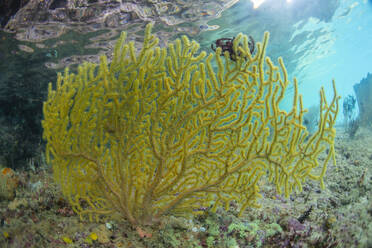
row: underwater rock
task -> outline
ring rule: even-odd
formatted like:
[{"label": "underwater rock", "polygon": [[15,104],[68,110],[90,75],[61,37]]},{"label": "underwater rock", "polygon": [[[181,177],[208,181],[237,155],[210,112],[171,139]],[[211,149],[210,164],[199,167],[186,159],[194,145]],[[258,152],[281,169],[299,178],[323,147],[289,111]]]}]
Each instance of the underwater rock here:
[{"label": "underwater rock", "polygon": [[372,107],[371,109],[372,103],[372,74],[368,73],[366,77],[361,80],[360,83],[358,83],[353,86],[356,96],[358,104],[359,110],[359,116],[360,124],[363,126],[370,126],[372,123]]}]

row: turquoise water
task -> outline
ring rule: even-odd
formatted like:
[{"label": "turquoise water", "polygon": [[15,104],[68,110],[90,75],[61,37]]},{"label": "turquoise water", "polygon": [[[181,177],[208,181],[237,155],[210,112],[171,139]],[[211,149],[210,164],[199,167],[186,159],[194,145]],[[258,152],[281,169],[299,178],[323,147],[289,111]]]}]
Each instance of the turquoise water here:
[{"label": "turquoise water", "polygon": [[[372,1],[360,0],[356,1],[350,0],[338,1],[339,5],[332,14],[322,14],[322,4],[308,11],[304,10],[302,4],[306,1],[298,1],[294,0],[290,2],[283,1],[275,6],[265,6],[265,2],[256,9],[252,9],[250,1],[241,1],[230,9],[224,12],[220,20],[209,22],[221,26],[218,30],[206,32],[202,34],[205,46],[212,40],[220,36],[231,37],[240,32],[252,34],[259,42],[262,38],[262,33],[266,30],[271,32],[268,55],[274,58],[282,55],[291,77],[295,76],[298,80],[300,85],[299,90],[303,97],[305,106],[309,107],[318,103],[319,99],[318,91],[322,85],[327,89],[327,98],[332,95],[331,85],[332,79],[335,79],[339,95],[343,97],[353,93],[353,85],[357,83],[372,70]],[[321,1],[320,3],[326,5],[328,1]],[[338,118],[342,120],[342,114]],[[300,14],[303,10],[304,16]]]},{"label": "turquoise water", "polygon": [[[304,95],[305,104],[313,104],[313,99],[316,94],[313,90],[321,87],[321,85],[328,86],[332,79],[336,80],[338,92],[343,98],[353,93],[353,85],[359,82],[363,78],[367,76],[367,72],[371,72],[372,62],[372,6],[371,2],[363,1],[342,1],[330,23],[308,21],[306,27],[310,30],[314,30],[321,29],[326,30],[324,34],[311,43],[319,45],[313,45],[308,53],[308,55],[300,58],[306,65],[303,73],[299,74],[299,78],[302,82],[300,89],[301,92],[307,92]],[[296,69],[293,74],[297,73]]]}]

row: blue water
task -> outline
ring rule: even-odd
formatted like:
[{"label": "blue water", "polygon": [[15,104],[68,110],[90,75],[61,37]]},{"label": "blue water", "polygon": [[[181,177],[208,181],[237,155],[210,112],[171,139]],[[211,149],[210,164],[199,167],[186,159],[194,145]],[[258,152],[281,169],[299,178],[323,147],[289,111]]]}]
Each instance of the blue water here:
[{"label": "blue water", "polygon": [[[335,79],[338,94],[344,97],[350,94],[354,94],[353,86],[366,76],[368,72],[372,72],[372,1],[362,0],[344,0],[338,1],[338,5],[334,12],[327,12],[327,8],[330,9],[330,1],[313,1],[316,6],[311,6],[308,0],[293,0],[289,2],[284,0],[274,1],[266,0],[257,8],[253,10],[251,1],[246,0],[238,3],[223,13],[221,18],[209,23],[220,25],[219,29],[202,34],[203,38],[201,42],[205,47],[214,40],[220,37],[232,37],[241,32],[252,35],[257,41],[261,41],[264,30],[271,33],[267,54],[275,61],[278,56],[282,56],[291,78],[296,77],[300,85],[299,90],[303,97],[305,107],[319,104],[319,89],[324,86],[328,100],[333,96],[332,79]],[[342,113],[338,119],[342,121]]]},{"label": "blue water", "polygon": [[[309,23],[309,27],[315,30],[322,27],[328,30],[325,36],[329,36],[329,41],[314,48],[314,52],[305,58],[308,64],[304,73],[299,78],[302,83],[300,89],[301,92],[307,92],[304,95],[304,101],[305,105],[309,105],[314,104],[314,97],[318,88],[322,85],[326,86],[330,84],[331,80],[335,79],[339,95],[344,97],[350,94],[354,94],[353,85],[359,82],[362,78],[366,77],[367,73],[372,71],[372,3],[364,0],[356,1],[351,1],[341,1],[341,5],[337,10],[331,22],[326,24],[321,22],[315,23]],[[324,53],[317,53],[317,49]]]}]

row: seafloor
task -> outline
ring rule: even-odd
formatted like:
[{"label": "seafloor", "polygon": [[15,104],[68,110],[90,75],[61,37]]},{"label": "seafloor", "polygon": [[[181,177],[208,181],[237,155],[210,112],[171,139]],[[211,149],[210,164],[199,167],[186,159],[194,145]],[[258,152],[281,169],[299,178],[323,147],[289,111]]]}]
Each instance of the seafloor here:
[{"label": "seafloor", "polygon": [[38,165],[30,164],[30,170],[16,171],[19,181],[14,200],[1,200],[0,205],[0,247],[26,248],[31,247],[131,247],[135,248],[146,247],[312,247],[372,247],[372,170],[372,130],[360,129],[354,138],[350,139],[343,129],[339,127],[335,143],[337,166],[329,164],[325,181],[326,189],[321,190],[317,182],[307,182],[300,193],[295,193],[288,199],[276,194],[272,185],[261,185],[263,198],[261,199],[262,209],[247,209],[242,218],[237,218],[237,207],[233,202],[229,211],[218,210],[217,213],[206,212],[202,215],[189,220],[183,218],[165,217],[162,223],[154,228],[145,229],[143,233],[139,233],[124,222],[91,223],[82,221],[73,212],[53,181],[51,168],[42,164]]}]

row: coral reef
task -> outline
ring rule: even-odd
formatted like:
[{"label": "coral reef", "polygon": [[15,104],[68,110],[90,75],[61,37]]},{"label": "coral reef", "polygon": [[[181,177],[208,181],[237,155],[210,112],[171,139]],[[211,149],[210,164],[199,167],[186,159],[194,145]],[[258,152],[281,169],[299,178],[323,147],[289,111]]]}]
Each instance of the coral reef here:
[{"label": "coral reef", "polygon": [[[214,213],[207,209],[200,215],[190,218],[165,216],[160,224],[146,231],[153,235],[149,237],[139,236],[129,223],[121,221],[111,221],[104,223],[93,223],[85,221],[79,221],[79,217],[72,210],[67,201],[63,199],[58,186],[54,184],[51,168],[44,165],[35,166],[35,170],[19,170],[15,171],[20,181],[14,201],[0,200],[0,247],[51,247],[55,248],[74,247],[86,248],[91,247],[110,248],[114,247],[139,248],[151,247],[158,248],[185,248],[196,247],[200,248],[213,247],[352,247],[370,248],[372,244],[372,190],[370,165],[372,158],[372,132],[362,127],[357,134],[357,139],[350,139],[341,126],[337,131],[335,143],[337,166],[329,166],[326,175],[326,187],[323,191],[316,181],[308,181],[302,192],[287,198],[276,194],[274,184],[264,184],[261,188],[264,197],[259,200],[263,208],[249,208],[238,218],[239,207],[232,201],[228,212],[220,208]],[[302,223],[298,220],[308,209],[313,206],[311,213]],[[327,155],[326,150],[319,156],[322,161]]]},{"label": "coral reef", "polygon": [[349,135],[350,138],[354,138],[357,131],[358,131],[360,124],[359,116],[356,116],[356,107],[355,109],[356,100],[354,96],[350,95],[348,95],[345,99],[344,97],[343,106],[344,122],[345,130]]},{"label": "coral reef", "polygon": [[[338,97],[333,82],[334,96],[331,102],[326,101],[323,88],[321,91],[319,129],[307,139],[308,133],[302,124],[305,111],[294,79],[294,90],[293,105],[289,112],[280,109],[279,105],[289,84],[285,67],[281,58],[277,67],[265,54],[269,34],[265,33],[263,42],[257,44],[257,52],[253,57],[250,53],[247,36],[240,34],[234,39],[234,52],[242,56],[231,62],[228,52],[221,57],[221,48],[216,49],[216,55],[198,51],[199,45],[185,36],[164,48],[157,47],[158,39],[151,34],[151,24],[146,28],[143,46],[137,55],[133,42],[125,44],[125,32],[115,46],[112,63],[108,65],[106,57],[102,56],[100,64],[86,63],[80,66],[77,75],[71,73],[66,69],[64,75],[59,75],[55,91],[50,83],[48,100],[44,104],[44,137],[47,141],[46,153],[47,161],[53,165],[54,176],[73,209],[82,218],[86,216],[91,220],[102,217],[126,219],[134,226],[158,223],[166,214],[179,215],[199,214],[201,209],[211,207],[214,212],[220,205],[228,209],[232,200],[238,202],[240,215],[249,206],[260,206],[255,202],[260,196],[259,182],[267,173],[269,181],[275,184],[277,192],[288,196],[295,189],[301,191],[303,182],[307,179],[318,180],[323,187],[327,163],[334,158],[334,125],[338,110]],[[318,160],[319,154],[327,149],[327,155],[322,161]],[[217,63],[217,72],[213,68],[212,63]]]},{"label": "coral reef", "polygon": [[360,83],[353,85],[356,96],[359,109],[359,120],[361,125],[364,126],[371,126],[372,122],[372,107],[371,109],[372,103],[372,74],[368,73],[366,77],[360,81]]},{"label": "coral reef", "polygon": [[348,122],[355,118],[355,106],[356,100],[354,96],[350,95],[348,95],[348,96],[344,98],[343,105],[343,111],[345,124],[346,126]]}]

